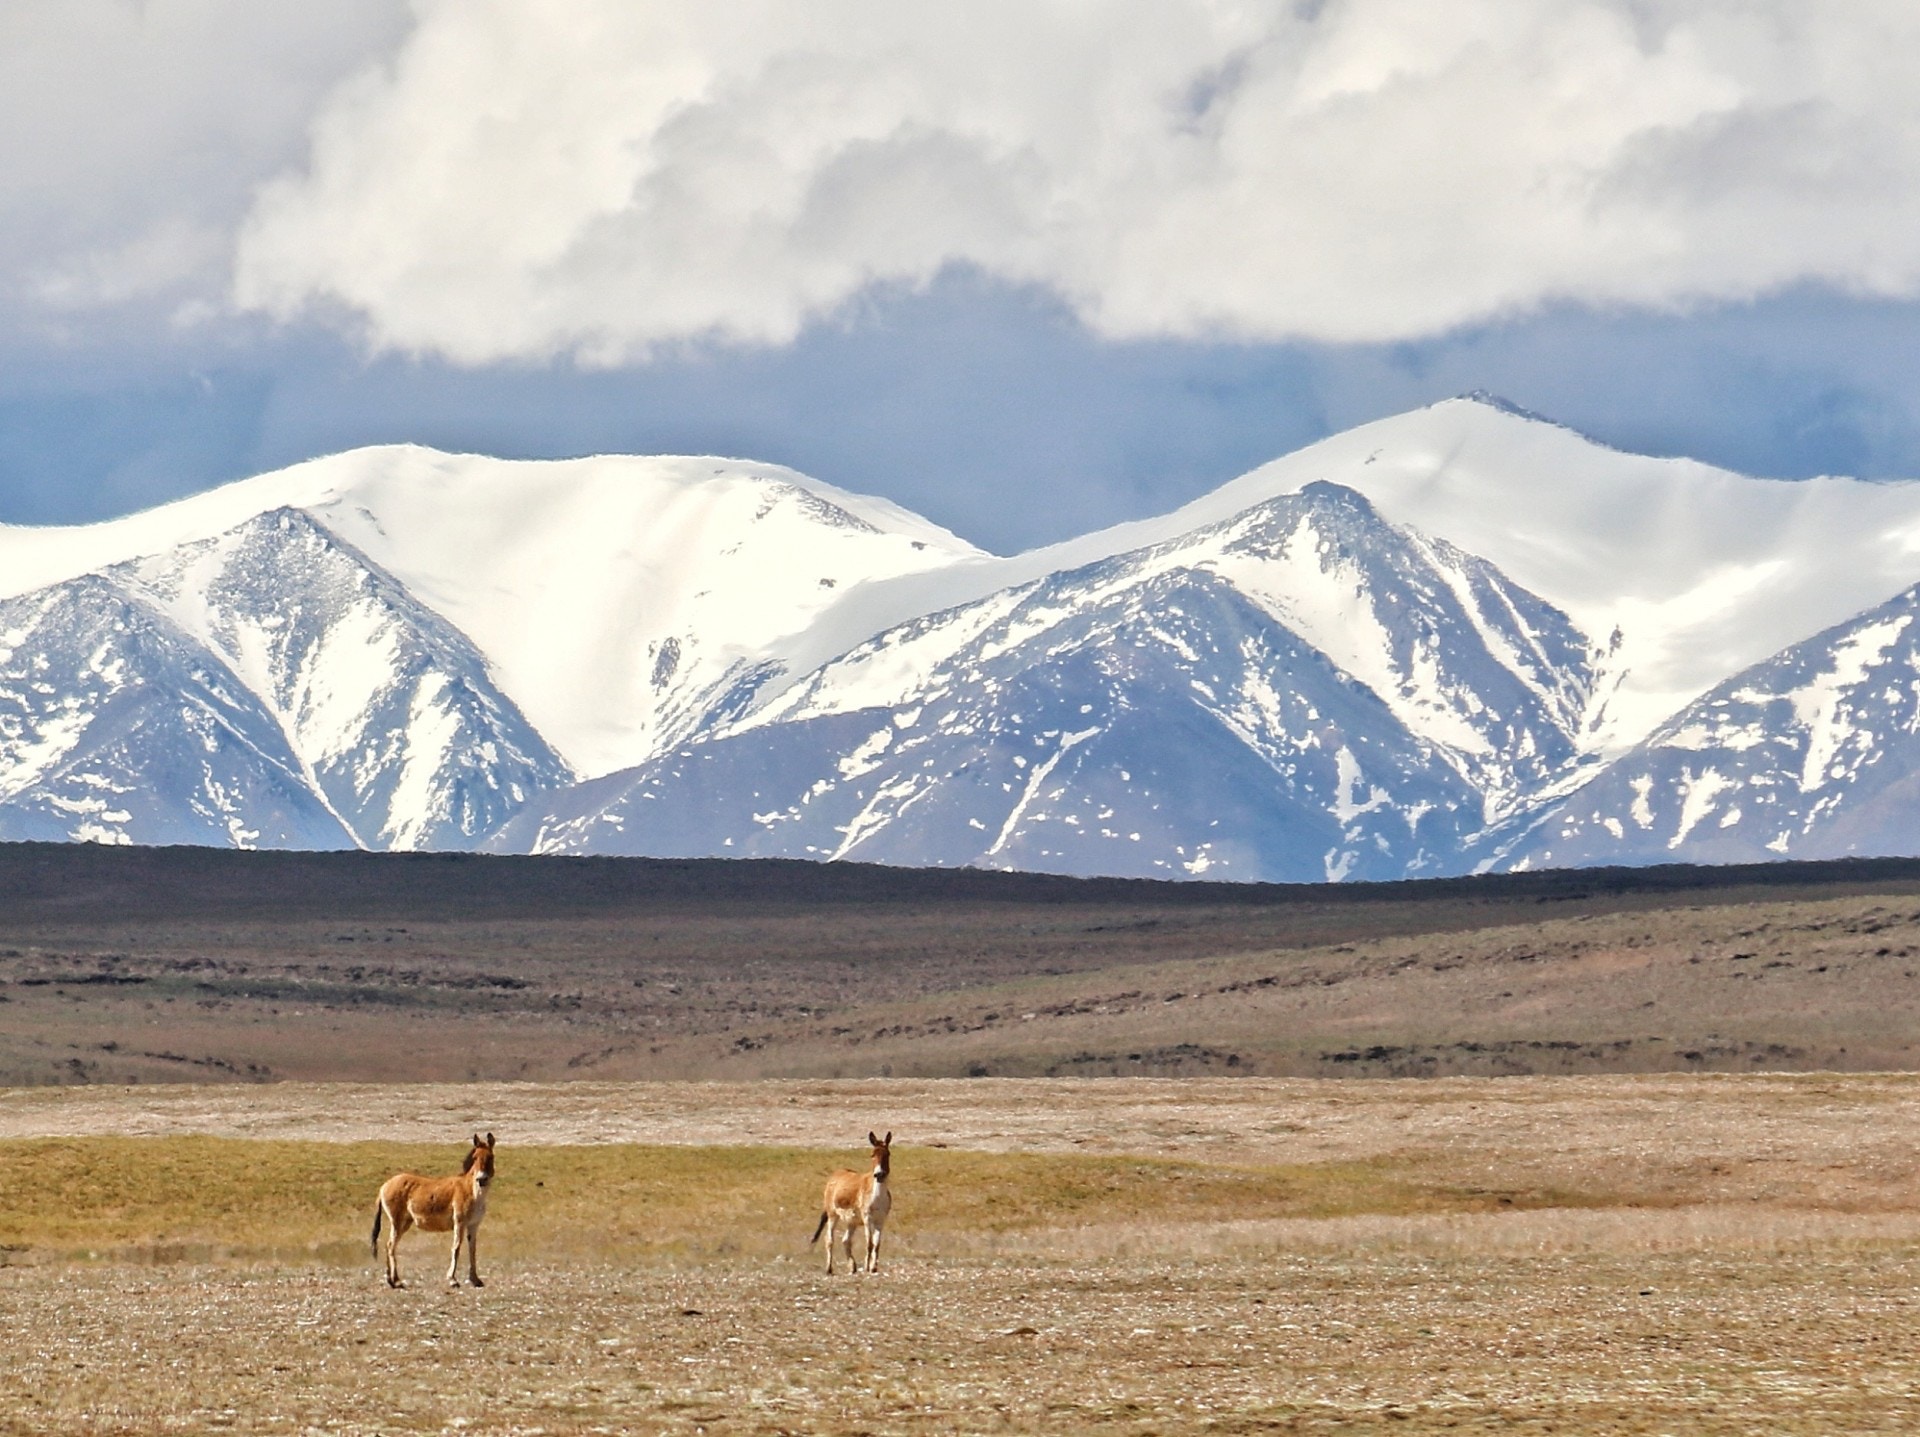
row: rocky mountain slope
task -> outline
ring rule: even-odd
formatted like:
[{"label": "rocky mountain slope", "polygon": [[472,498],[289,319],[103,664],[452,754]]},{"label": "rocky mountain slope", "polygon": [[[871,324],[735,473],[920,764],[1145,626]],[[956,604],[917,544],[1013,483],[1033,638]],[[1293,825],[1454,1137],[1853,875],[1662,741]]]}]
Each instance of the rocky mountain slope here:
[{"label": "rocky mountain slope", "polygon": [[1781,483],[1617,452],[1494,402],[1466,398],[1360,428],[1268,465],[1170,514],[1007,559],[986,554],[911,514],[774,467],[703,458],[513,463],[413,449],[356,450],[84,530],[0,529],[0,836],[278,846],[809,857],[1113,874],[1304,880],[1390,878],[1492,867],[1920,852],[1909,774],[1920,684],[1911,588],[1920,581],[1920,484]]},{"label": "rocky mountain slope", "polygon": [[1307,880],[1449,871],[1466,839],[1575,762],[1592,676],[1582,637],[1563,616],[1454,547],[1387,525],[1355,491],[1320,482],[1174,540],[1042,579],[882,632],[719,735],[532,808],[500,834],[495,847],[543,852],[733,852],[1102,872]]},{"label": "rocky mountain slope", "polygon": [[1915,852],[1920,839],[1920,588],[1912,590],[1753,667],[1691,704],[1590,782],[1528,822],[1523,835],[1500,846],[1503,867],[1692,861],[1719,863]]}]

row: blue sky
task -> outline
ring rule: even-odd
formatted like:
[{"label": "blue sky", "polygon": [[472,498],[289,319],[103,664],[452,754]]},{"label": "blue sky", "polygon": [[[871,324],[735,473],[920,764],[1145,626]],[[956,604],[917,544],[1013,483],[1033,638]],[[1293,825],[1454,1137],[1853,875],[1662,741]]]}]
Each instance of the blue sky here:
[{"label": "blue sky", "polygon": [[355,443],[409,441],[516,456],[698,450],[786,462],[846,488],[884,494],[1001,551],[1166,508],[1319,435],[1470,389],[1488,389],[1615,444],[1775,475],[1920,476],[1920,19],[1907,4],[1851,4],[1840,20],[1784,0],[1324,0],[1324,4],[1159,0],[699,5],[618,0],[341,0],[308,13],[241,0],[14,0],[0,29],[0,520],[57,523],[99,518]]}]

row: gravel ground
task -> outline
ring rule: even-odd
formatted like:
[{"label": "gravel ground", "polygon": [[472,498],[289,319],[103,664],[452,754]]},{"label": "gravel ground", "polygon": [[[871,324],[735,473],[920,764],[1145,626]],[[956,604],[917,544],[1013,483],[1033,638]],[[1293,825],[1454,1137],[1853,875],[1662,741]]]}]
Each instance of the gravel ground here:
[{"label": "gravel ground", "polygon": [[1920,1431],[1915,1289],[1920,1249],[1830,1250],[1742,1259],[1720,1254],[1464,1256],[1389,1250],[1320,1254],[1244,1252],[1201,1259],[1115,1258],[1078,1263],[908,1260],[874,1278],[829,1280],[800,1261],[687,1268],[496,1267],[485,1291],[383,1290],[369,1271],[204,1268],[20,1267],[0,1270],[0,1304],[9,1334],[0,1380],[0,1431],[9,1433],[294,1432],[932,1433],[937,1432],[1325,1432],[1836,1433]]}]

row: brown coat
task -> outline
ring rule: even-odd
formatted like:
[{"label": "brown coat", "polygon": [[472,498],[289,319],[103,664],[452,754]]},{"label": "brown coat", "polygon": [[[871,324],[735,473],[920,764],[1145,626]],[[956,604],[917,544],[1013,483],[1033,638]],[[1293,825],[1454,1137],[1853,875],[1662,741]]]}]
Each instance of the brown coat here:
[{"label": "brown coat", "polygon": [[462,1244],[467,1248],[469,1280],[474,1287],[484,1286],[477,1270],[477,1230],[485,1215],[488,1187],[494,1174],[494,1136],[490,1132],[483,1138],[476,1134],[459,1176],[431,1178],[405,1172],[389,1178],[379,1191],[372,1231],[373,1248],[378,1254],[383,1217],[389,1229],[386,1247],[386,1276],[390,1287],[403,1287],[397,1261],[397,1241],[411,1228],[454,1234],[448,1280],[456,1288]]},{"label": "brown coat", "polygon": [[821,1218],[810,1241],[818,1241],[823,1231],[827,1234],[827,1272],[835,1273],[836,1248],[842,1240],[853,1272],[862,1271],[860,1258],[855,1255],[852,1244],[854,1228],[863,1229],[866,1272],[876,1272],[882,1231],[891,1203],[889,1189],[891,1131],[883,1138],[868,1134],[873,1164],[867,1173],[846,1169],[836,1170],[827,1179],[823,1193]]}]

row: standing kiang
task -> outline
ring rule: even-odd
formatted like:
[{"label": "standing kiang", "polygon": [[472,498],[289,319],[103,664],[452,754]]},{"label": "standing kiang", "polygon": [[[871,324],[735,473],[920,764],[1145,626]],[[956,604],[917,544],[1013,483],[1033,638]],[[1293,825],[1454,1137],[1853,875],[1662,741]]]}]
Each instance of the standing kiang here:
[{"label": "standing kiang", "polygon": [[849,1169],[836,1170],[827,1179],[823,1193],[821,1218],[810,1242],[819,1240],[824,1230],[827,1237],[827,1273],[834,1274],[837,1243],[844,1241],[851,1270],[857,1273],[862,1270],[861,1260],[853,1250],[853,1231],[857,1226],[864,1234],[865,1271],[876,1273],[883,1226],[891,1205],[889,1186],[891,1130],[882,1139],[870,1131],[871,1169],[865,1173]]},{"label": "standing kiang", "polygon": [[476,1132],[460,1174],[451,1177],[431,1178],[404,1172],[387,1179],[379,1191],[371,1241],[377,1256],[383,1217],[389,1226],[385,1252],[386,1279],[390,1287],[403,1287],[397,1260],[398,1241],[412,1226],[428,1232],[453,1232],[452,1252],[447,1277],[450,1287],[459,1288],[458,1271],[462,1246],[466,1247],[469,1282],[476,1288],[484,1285],[477,1269],[477,1231],[485,1215],[487,1194],[494,1172],[494,1135],[490,1132],[483,1138]]}]

